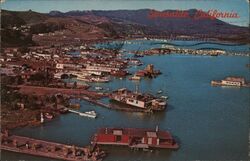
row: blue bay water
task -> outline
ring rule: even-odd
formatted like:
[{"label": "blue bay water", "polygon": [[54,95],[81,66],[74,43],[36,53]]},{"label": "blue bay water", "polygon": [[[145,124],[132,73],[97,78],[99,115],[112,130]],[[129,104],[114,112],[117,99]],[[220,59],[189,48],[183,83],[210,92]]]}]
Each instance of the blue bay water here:
[{"label": "blue bay water", "polygon": [[[164,73],[155,79],[145,79],[140,82],[139,87],[140,91],[155,93],[159,90],[163,90],[163,95],[169,95],[168,107],[166,111],[153,114],[135,113],[122,112],[103,108],[81,101],[81,111],[95,110],[99,116],[96,120],[82,117],[74,114],[70,114],[62,115],[54,120],[38,127],[28,127],[17,129],[13,131],[16,134],[63,143],[84,146],[90,144],[90,138],[96,131],[100,127],[116,127],[155,128],[158,124],[161,130],[169,130],[176,137],[180,144],[180,149],[176,151],[166,150],[157,150],[153,152],[132,151],[124,147],[103,147],[108,153],[107,161],[175,161],[198,160],[248,160],[249,108],[250,106],[249,97],[250,99],[249,88],[233,88],[213,87],[209,84],[211,80],[220,80],[227,76],[242,76],[250,81],[249,68],[245,67],[249,62],[249,57],[229,56],[220,56],[216,57],[183,55],[164,55],[160,56],[147,56],[141,59],[145,66],[131,68],[130,70],[134,71],[145,67],[146,64],[154,64],[156,69],[160,69]],[[113,89],[124,87],[135,90],[135,83],[126,79],[117,79],[113,78],[112,82],[105,84],[95,84],[95,85]],[[8,152],[2,152],[2,160],[15,160],[44,161],[49,159]],[[124,48],[129,50],[138,48],[138,45],[125,45]],[[149,45],[144,48],[149,48]]]}]

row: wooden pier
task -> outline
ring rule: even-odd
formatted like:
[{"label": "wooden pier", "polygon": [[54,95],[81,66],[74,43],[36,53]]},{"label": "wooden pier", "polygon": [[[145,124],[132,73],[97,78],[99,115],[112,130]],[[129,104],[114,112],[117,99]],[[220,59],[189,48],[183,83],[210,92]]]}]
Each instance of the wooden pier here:
[{"label": "wooden pier", "polygon": [[3,132],[5,133],[1,133],[1,150],[5,150],[14,152],[27,154],[51,158],[64,160],[71,161],[102,161],[105,156],[105,152],[100,150],[97,146],[85,147],[78,147],[74,145],[68,145],[57,143],[46,141],[20,136],[13,135],[9,135],[7,131]]}]

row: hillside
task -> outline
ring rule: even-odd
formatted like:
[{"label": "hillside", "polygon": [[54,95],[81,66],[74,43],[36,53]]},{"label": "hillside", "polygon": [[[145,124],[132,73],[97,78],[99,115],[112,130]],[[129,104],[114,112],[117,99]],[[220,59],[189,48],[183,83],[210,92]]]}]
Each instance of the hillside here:
[{"label": "hillside", "polygon": [[[52,45],[59,44],[59,45],[89,41],[93,41],[105,39],[109,39],[126,38],[135,35],[148,36],[146,35],[184,36],[182,35],[190,36],[216,38],[221,40],[225,40],[237,42],[249,42],[249,28],[245,27],[234,26],[217,19],[213,20],[209,19],[195,19],[191,17],[189,18],[174,18],[170,17],[164,18],[149,18],[149,13],[153,10],[145,9],[139,10],[125,10],[103,11],[72,11],[64,13],[57,11],[52,11],[48,14],[38,13],[30,10],[28,11],[12,11],[2,10],[1,14],[2,18],[1,31],[2,47],[8,47],[40,45]],[[198,10],[187,10],[191,15],[195,14]]]},{"label": "hillside", "polygon": [[[190,18],[180,18],[166,17],[162,18],[162,17],[153,19],[149,18],[150,11],[153,11],[149,9],[142,9],[140,10],[125,10],[103,11],[97,11],[99,10],[91,11],[72,11],[64,13],[58,11],[50,12],[55,16],[85,16],[90,14],[98,16],[102,16],[107,18],[115,22],[131,23],[135,23],[139,25],[150,27],[164,31],[165,33],[169,35],[173,34],[180,35],[203,36],[213,37],[221,39],[228,39],[234,41],[238,40],[248,42],[249,32],[249,27],[241,27],[229,24],[220,20],[216,19],[212,20],[213,19],[196,19],[192,16],[199,12],[195,9],[187,10],[190,14]],[[175,11],[173,10],[166,10],[162,12]]]}]

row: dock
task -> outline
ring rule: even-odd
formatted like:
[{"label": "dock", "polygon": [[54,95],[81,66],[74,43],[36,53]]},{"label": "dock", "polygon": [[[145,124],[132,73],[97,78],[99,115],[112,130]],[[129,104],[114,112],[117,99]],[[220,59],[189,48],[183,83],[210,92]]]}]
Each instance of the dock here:
[{"label": "dock", "polygon": [[89,98],[89,97],[84,96],[84,97],[79,98],[83,100],[84,100],[98,106],[110,109],[123,111],[128,112],[142,112],[146,113],[144,112],[148,113],[153,112],[149,109],[145,109],[133,108],[130,107],[126,108],[123,107],[122,109],[122,107],[114,106],[110,104],[106,104],[97,100]]},{"label": "dock", "polygon": [[1,133],[1,150],[3,150],[20,153],[32,155],[63,160],[72,161],[102,161],[105,156],[105,152],[100,150],[97,146],[84,147],[80,147],[73,145],[66,145],[64,144],[47,141],[35,139],[27,137],[20,136],[14,135],[9,135],[9,133],[5,131],[4,133]]}]

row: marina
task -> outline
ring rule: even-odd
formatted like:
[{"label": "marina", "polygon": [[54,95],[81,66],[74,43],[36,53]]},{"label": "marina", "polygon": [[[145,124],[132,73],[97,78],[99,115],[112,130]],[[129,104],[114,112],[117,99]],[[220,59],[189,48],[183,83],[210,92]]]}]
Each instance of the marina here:
[{"label": "marina", "polygon": [[[240,90],[232,88],[226,89],[211,87],[210,80],[222,78],[221,73],[225,73],[225,75],[243,75],[249,81],[248,70],[245,65],[248,61],[248,57],[229,57],[225,56],[213,57],[206,57],[175,55],[165,55],[161,56],[143,57],[142,60],[146,65],[157,61],[156,68],[161,70],[163,74],[154,79],[142,79],[140,82],[140,92],[157,93],[160,89],[162,92],[159,96],[169,96],[167,111],[150,115],[146,113],[138,113],[116,110],[109,110],[107,102],[98,101],[98,106],[93,98],[102,95],[83,90],[72,93],[68,93],[74,98],[78,97],[80,92],[85,100],[80,102],[81,106],[81,111],[89,111],[94,110],[99,116],[95,119],[83,119],[74,115],[63,115],[40,127],[29,127],[14,130],[15,134],[20,135],[26,135],[32,137],[41,138],[41,140],[54,140],[58,142],[65,140],[69,140],[73,143],[77,143],[81,142],[85,145],[89,145],[90,139],[98,129],[102,127],[128,127],[129,124],[134,128],[154,128],[157,124],[164,130],[171,129],[170,132],[180,138],[181,147],[176,151],[171,152],[167,151],[160,151],[157,160],[182,160],[198,158],[197,150],[205,157],[211,159],[215,158],[232,159],[237,159],[239,155],[245,157],[245,138],[248,137],[248,132],[243,129],[247,129],[248,125],[244,120],[248,117],[247,112],[249,104],[247,87]],[[111,146],[108,150],[107,160],[112,160],[125,161],[134,158],[141,157],[143,160],[150,161],[155,157],[155,153],[146,155],[141,152],[135,153],[119,148],[113,149]],[[121,88],[125,86],[129,89],[134,89],[135,83],[127,79],[114,79],[111,83],[99,84],[97,86],[112,91]],[[221,149],[215,148],[218,144],[212,140],[222,138],[228,145],[218,145],[223,148],[230,146],[232,149],[223,150],[223,154],[217,154]],[[3,159],[14,157],[24,158],[27,155],[19,155],[13,156],[3,151]],[[189,101],[196,97],[201,96],[206,88],[207,94],[199,99],[204,100]],[[30,87],[30,91],[41,93],[41,88],[37,87]],[[45,88],[47,93],[51,93],[57,90],[62,92],[63,90]],[[31,160],[44,160],[39,157],[31,157]],[[232,113],[237,114],[238,118],[231,118]],[[210,154],[201,153],[209,148]],[[236,154],[231,153],[237,149],[242,151]],[[22,90],[27,92],[27,87],[23,86]],[[207,135],[210,131],[214,131],[213,135]],[[104,106],[108,108],[99,108],[99,104]],[[197,149],[197,143],[203,145]],[[236,144],[233,138],[238,138]],[[236,103],[242,102],[241,107]],[[185,156],[186,152],[189,152],[189,156]],[[236,65],[231,69],[232,63]],[[191,72],[195,71],[195,77]],[[89,93],[93,97],[87,97]],[[132,72],[137,69],[131,68]],[[231,102],[224,102],[225,99]],[[206,143],[202,140],[209,140]],[[202,66],[207,63],[207,67]],[[216,68],[219,64],[221,68]],[[192,78],[190,80],[183,78]],[[144,69],[145,65],[140,68]],[[73,135],[72,131],[76,132]]]}]

